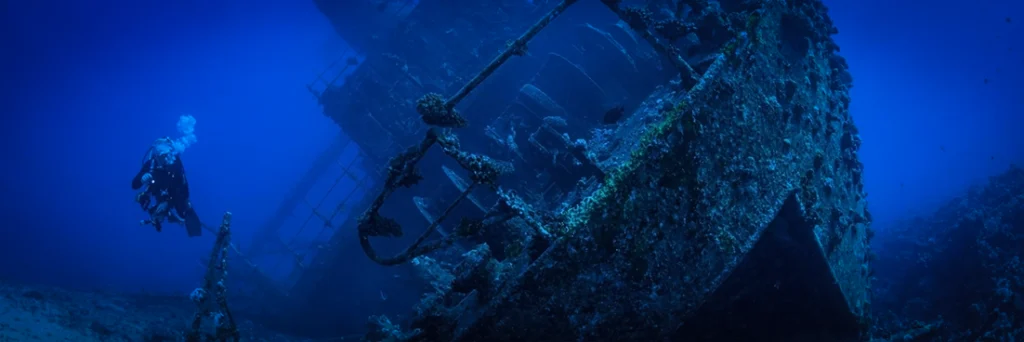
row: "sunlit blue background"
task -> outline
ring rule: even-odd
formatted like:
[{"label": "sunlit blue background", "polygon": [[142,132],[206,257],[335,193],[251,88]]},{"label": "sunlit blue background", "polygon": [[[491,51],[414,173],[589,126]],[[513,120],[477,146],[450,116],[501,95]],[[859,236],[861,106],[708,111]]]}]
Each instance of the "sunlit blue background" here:
[{"label": "sunlit blue background", "polygon": [[[200,280],[199,257],[209,252],[212,236],[194,239],[171,227],[159,234],[136,223],[143,217],[128,186],[148,145],[157,137],[176,136],[175,123],[182,113],[196,116],[198,140],[183,156],[192,188],[193,202],[204,221],[216,223],[224,210],[233,211],[236,243],[245,247],[314,159],[339,133],[304,86],[345,49],[345,44],[310,1],[24,1],[5,5],[0,53],[4,91],[0,178],[3,201],[0,212],[0,278],[90,289],[185,293]],[[854,74],[853,113],[864,142],[860,156],[866,167],[865,183],[877,227],[909,213],[922,213],[1014,163],[1024,164],[1024,88],[1024,1],[934,1],[832,0],[827,2],[840,33],[837,38]]]}]

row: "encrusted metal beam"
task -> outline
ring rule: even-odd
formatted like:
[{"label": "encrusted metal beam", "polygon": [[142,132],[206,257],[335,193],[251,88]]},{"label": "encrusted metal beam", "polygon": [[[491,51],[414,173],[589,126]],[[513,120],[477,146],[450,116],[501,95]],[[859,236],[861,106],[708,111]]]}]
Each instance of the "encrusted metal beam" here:
[{"label": "encrusted metal beam", "polygon": [[527,43],[539,33],[553,20],[565,11],[570,6],[579,0],[564,0],[533,25],[518,38],[511,42],[505,50],[491,61],[488,65],[451,97],[445,103],[445,108],[452,109],[474,89],[501,66],[505,62],[514,55],[519,56],[525,55],[527,50]]},{"label": "encrusted metal beam", "polygon": [[[207,265],[207,270],[204,278],[203,287],[195,289],[190,296],[191,300],[196,304],[197,308],[189,330],[185,337],[187,342],[198,342],[202,340],[202,335],[200,330],[203,319],[212,314],[216,332],[215,338],[220,341],[240,341],[240,334],[233,315],[228,306],[227,299],[227,289],[226,285],[228,252],[231,234],[230,229],[232,215],[227,211],[223,217],[210,258]],[[210,299],[214,300],[216,311],[210,309]]]},{"label": "encrusted metal beam", "polygon": [[652,20],[649,12],[645,9],[634,7],[623,8],[620,6],[621,0],[603,0],[601,1],[635,32],[639,35],[646,41],[659,53],[667,57],[670,62],[677,69],[682,73],[683,79],[692,80],[696,80],[699,76],[691,66],[686,62],[675,48],[669,45],[662,44],[650,31],[649,28],[652,24]]}]

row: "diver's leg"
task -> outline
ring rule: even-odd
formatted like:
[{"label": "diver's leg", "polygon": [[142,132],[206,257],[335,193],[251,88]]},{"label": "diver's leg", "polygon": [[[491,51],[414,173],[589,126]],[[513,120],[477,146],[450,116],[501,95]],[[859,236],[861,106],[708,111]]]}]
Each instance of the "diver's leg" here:
[{"label": "diver's leg", "polygon": [[177,209],[168,212],[167,218],[168,222],[175,223],[183,223],[184,221],[183,215],[179,213]]},{"label": "diver's leg", "polygon": [[184,225],[190,237],[194,237],[201,236],[202,232],[202,224],[196,214],[189,200],[187,200],[176,202],[175,208],[169,217],[169,221]]},{"label": "diver's leg", "polygon": [[158,232],[162,230],[162,223],[166,218],[168,214],[169,209],[169,205],[165,202],[159,202],[156,206],[152,207],[150,211],[150,217],[149,223],[155,227]]},{"label": "diver's leg", "polygon": [[179,200],[180,197],[176,197],[173,206],[173,211],[175,218],[180,222],[184,222],[184,218],[188,216],[190,212],[190,204],[188,200]]},{"label": "diver's leg", "polygon": [[184,217],[184,224],[188,233],[189,237],[197,237],[202,235],[202,224],[199,218],[190,202],[187,203],[187,207],[186,211],[182,213]]}]

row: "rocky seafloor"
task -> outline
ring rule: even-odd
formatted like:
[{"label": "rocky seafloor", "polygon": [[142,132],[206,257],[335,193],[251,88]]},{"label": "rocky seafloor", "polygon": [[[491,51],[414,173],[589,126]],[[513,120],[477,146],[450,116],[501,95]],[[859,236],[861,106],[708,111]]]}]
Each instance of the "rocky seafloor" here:
[{"label": "rocky seafloor", "polygon": [[873,263],[876,273],[873,283],[874,337],[889,341],[1024,341],[1024,256],[1024,169],[1013,165],[1005,172],[992,177],[986,184],[979,185],[939,207],[932,215],[910,218],[879,231],[874,248],[877,257]]},{"label": "rocky seafloor", "polygon": [[[0,282],[0,342],[27,341],[70,341],[81,342],[102,341],[106,342],[127,341],[157,342],[182,340],[185,332],[193,318],[195,307],[186,296],[123,295],[97,292],[76,291],[57,288]],[[239,319],[238,323],[242,341],[313,341],[282,334],[266,329],[246,319]],[[202,324],[207,327],[213,326],[208,318]]]}]

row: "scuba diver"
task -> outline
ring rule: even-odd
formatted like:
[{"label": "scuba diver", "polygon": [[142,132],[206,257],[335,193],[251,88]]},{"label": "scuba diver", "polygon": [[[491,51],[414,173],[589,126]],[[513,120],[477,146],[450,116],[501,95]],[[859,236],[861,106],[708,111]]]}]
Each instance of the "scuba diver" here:
[{"label": "scuba diver", "polygon": [[185,225],[189,237],[201,236],[202,226],[189,200],[189,187],[180,153],[176,153],[173,140],[168,137],[156,140],[148,150],[142,164],[141,168],[132,181],[132,190],[141,190],[136,196],[135,201],[149,214],[150,218],[139,223],[153,225],[159,233],[164,221]]}]

